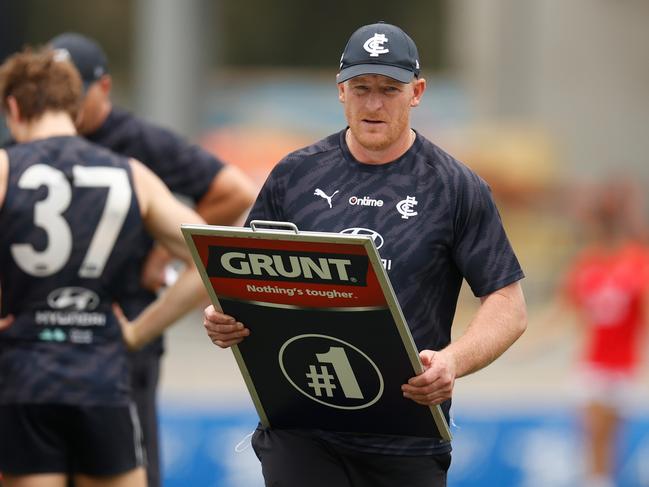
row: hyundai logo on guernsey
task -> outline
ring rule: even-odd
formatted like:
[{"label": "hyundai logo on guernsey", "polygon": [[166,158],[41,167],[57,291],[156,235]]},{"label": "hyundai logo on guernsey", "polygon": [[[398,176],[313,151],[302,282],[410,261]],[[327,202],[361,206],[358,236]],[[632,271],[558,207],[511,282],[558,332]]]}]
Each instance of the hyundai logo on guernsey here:
[{"label": "hyundai logo on guernsey", "polygon": [[88,289],[80,287],[63,287],[55,290],[50,293],[47,298],[47,302],[50,308],[59,310],[80,311],[90,311],[96,309],[100,301],[98,295],[94,292]]},{"label": "hyundai logo on guernsey", "polygon": [[[355,235],[366,235],[371,237],[378,251],[383,246],[385,242],[383,237],[377,232],[371,229],[360,227],[355,227],[351,228],[348,228],[338,232],[342,234]],[[391,270],[392,264],[392,259],[387,259],[381,258],[382,265],[387,271]]]},{"label": "hyundai logo on guernsey", "polygon": [[348,228],[338,232],[342,234],[353,235],[366,235],[371,237],[378,251],[384,244],[384,240],[382,236],[377,232],[371,229],[359,227],[352,228]]}]

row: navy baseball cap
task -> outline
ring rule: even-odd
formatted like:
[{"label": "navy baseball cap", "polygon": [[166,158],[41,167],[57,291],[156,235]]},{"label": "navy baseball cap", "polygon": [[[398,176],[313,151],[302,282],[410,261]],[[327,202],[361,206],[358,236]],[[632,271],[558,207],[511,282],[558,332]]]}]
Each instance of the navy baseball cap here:
[{"label": "navy baseball cap", "polygon": [[337,82],[341,83],[359,75],[374,74],[383,75],[404,83],[408,83],[418,76],[420,71],[417,48],[413,40],[399,27],[383,22],[361,26],[352,34],[343,52],[340,63],[340,71],[337,77]]},{"label": "navy baseball cap", "polygon": [[64,33],[52,39],[49,44],[59,55],[68,56],[80,73],[85,89],[91,84],[96,81],[108,72],[106,55],[99,45],[94,41],[80,34],[74,33]]}]

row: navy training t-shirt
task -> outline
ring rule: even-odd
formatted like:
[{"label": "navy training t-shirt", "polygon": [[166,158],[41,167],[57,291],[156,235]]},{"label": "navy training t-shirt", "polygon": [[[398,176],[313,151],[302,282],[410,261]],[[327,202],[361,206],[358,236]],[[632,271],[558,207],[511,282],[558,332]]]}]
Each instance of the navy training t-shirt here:
[{"label": "navy training t-shirt", "polygon": [[[301,231],[318,231],[351,233],[358,232],[372,235],[418,349],[440,350],[450,343],[452,324],[462,280],[466,280],[475,295],[482,297],[523,278],[523,273],[506,235],[488,185],[471,170],[419,134],[410,149],[394,162],[377,165],[359,163],[346,146],[344,130],[301,150],[291,153],[274,168],[263,187],[246,223],[252,220],[292,221]],[[318,432],[330,440],[365,451],[380,453],[423,455],[451,450],[449,444],[435,440],[400,437],[373,437],[327,432]],[[450,405],[448,401],[441,406],[448,420]]]},{"label": "navy training t-shirt", "polygon": [[[99,129],[85,136],[88,140],[107,148],[118,154],[137,159],[154,172],[168,187],[172,192],[187,198],[196,203],[207,193],[214,178],[225,165],[217,158],[197,145],[191,144],[171,131],[143,120],[124,110],[114,107]],[[128,319],[133,319],[151,302],[155,299],[156,295],[140,285],[143,264],[153,245],[153,240],[148,234],[144,233],[139,244],[134,247],[130,265],[128,269],[130,276],[124,289],[120,302]],[[143,348],[143,352],[162,353],[162,337]]]}]

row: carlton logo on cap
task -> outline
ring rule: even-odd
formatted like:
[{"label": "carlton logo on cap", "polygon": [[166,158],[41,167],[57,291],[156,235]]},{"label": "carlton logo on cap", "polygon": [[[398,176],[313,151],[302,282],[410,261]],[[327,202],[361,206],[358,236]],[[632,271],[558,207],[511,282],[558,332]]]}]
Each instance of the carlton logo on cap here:
[{"label": "carlton logo on cap", "polygon": [[389,49],[383,46],[383,44],[388,42],[387,37],[383,34],[376,33],[364,43],[363,48],[369,53],[371,57],[377,57],[381,54],[385,54],[389,53]]},{"label": "carlton logo on cap", "polygon": [[417,49],[415,43],[403,30],[396,26],[382,22],[361,26],[351,36],[346,45],[340,60],[340,68],[336,82],[341,83],[358,76],[369,75],[381,75],[389,77],[403,83],[408,83],[419,76],[420,69]]}]

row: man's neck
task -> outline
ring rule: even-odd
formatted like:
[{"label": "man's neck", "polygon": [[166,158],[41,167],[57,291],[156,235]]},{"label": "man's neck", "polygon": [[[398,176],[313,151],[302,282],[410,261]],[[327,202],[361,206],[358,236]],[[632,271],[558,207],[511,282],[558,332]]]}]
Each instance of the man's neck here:
[{"label": "man's neck", "polygon": [[406,132],[393,144],[389,147],[383,150],[373,150],[365,147],[355,139],[349,127],[345,134],[345,140],[350,151],[356,160],[362,163],[379,165],[388,163],[397,159],[407,152],[413,144],[416,138],[416,134],[411,128]]},{"label": "man's neck", "polygon": [[67,112],[57,111],[47,111],[39,118],[25,124],[19,142],[28,142],[40,139],[57,136],[67,136],[76,135],[76,130],[71,117]]},{"label": "man's neck", "polygon": [[112,110],[112,102],[108,99],[103,103],[102,103],[92,120],[90,122],[88,126],[83,128],[83,135],[88,135],[94,133],[102,127],[106,120],[109,116]]}]

